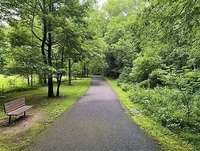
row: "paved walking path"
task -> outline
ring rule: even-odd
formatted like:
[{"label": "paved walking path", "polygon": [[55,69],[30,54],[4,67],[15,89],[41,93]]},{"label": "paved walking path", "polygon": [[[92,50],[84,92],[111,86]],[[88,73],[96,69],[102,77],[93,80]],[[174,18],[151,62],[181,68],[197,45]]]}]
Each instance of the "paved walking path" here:
[{"label": "paved walking path", "polygon": [[158,151],[157,146],[151,138],[147,137],[136,125],[131,122],[128,117],[124,112],[115,94],[105,81],[101,78],[97,77],[93,79],[92,85],[85,96],[82,97],[74,106],[71,110],[64,113],[55,123],[52,127],[48,129],[46,133],[40,138],[32,150],[36,151]]}]

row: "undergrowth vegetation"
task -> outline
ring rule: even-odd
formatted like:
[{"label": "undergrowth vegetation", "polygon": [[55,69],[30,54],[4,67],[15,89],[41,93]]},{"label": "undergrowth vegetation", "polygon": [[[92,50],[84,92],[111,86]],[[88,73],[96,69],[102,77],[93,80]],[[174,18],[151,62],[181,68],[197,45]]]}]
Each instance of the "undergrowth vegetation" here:
[{"label": "undergrowth vegetation", "polygon": [[[168,128],[163,126],[159,119],[157,118],[155,114],[153,115],[148,111],[144,105],[138,102],[134,101],[134,99],[130,98],[131,92],[128,91],[128,87],[131,87],[129,86],[120,84],[115,80],[109,80],[109,82],[113,89],[117,94],[121,103],[128,111],[130,118],[138,125],[149,135],[157,142],[158,142],[162,151],[191,151],[195,150],[195,145],[190,145],[192,144],[187,143],[186,139],[183,138],[179,132],[179,134],[175,133]],[[196,135],[192,135],[193,139]],[[196,146],[196,150],[198,150],[197,144]],[[139,92],[135,92],[138,93],[142,93],[143,91]],[[157,110],[153,111],[156,112],[156,111]],[[184,134],[186,134],[185,131]],[[143,90],[145,89],[140,89]]]},{"label": "undergrowth vegetation", "polygon": [[200,102],[199,104],[200,95],[199,93],[195,93],[191,95],[178,89],[166,87],[157,87],[153,89],[149,88],[143,88],[138,85],[134,85],[118,83],[121,88],[128,93],[131,102],[141,105],[141,109],[144,114],[154,119],[164,127],[168,128],[172,132],[176,134],[183,139],[189,143],[193,144],[197,151],[200,149],[200,112],[199,113],[200,107]]}]

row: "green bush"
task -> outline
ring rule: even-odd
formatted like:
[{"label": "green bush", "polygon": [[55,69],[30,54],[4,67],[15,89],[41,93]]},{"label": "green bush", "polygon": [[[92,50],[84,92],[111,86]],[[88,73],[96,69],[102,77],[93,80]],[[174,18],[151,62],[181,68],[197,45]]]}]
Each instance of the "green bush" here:
[{"label": "green bush", "polygon": [[131,85],[127,83],[121,83],[119,80],[117,83],[117,86],[121,87],[122,90],[126,92],[130,90],[131,89]]},{"label": "green bush", "polygon": [[132,81],[130,75],[129,75],[131,71],[131,68],[127,67],[125,67],[119,77],[119,80],[117,81],[124,82],[125,83],[126,81],[126,83],[130,81]]},{"label": "green bush", "polygon": [[161,122],[163,126],[167,127],[172,130],[185,128],[189,127],[190,128],[196,129],[199,124],[195,124],[200,120],[198,116],[199,112],[197,108],[198,100],[200,99],[200,95],[192,95],[190,98],[189,105],[190,113],[188,118],[188,108],[187,103],[183,100],[185,100],[185,94],[179,90],[177,89],[171,89],[167,87],[158,87],[154,89],[145,89],[138,86],[134,86],[129,89],[129,92],[130,98],[133,102],[141,104],[143,108],[143,112],[148,115]]},{"label": "green bush", "polygon": [[168,74],[166,70],[158,69],[154,70],[149,76],[150,87],[153,87],[151,88],[158,86],[162,86],[167,85],[166,80],[167,82],[168,76]]},{"label": "green bush", "polygon": [[141,82],[148,79],[150,74],[155,70],[159,68],[161,64],[160,59],[160,57],[154,53],[150,51],[149,52],[144,54],[144,55],[139,56],[138,58],[133,61],[133,65],[132,72],[130,74],[131,79],[133,79],[130,81],[135,82]]}]

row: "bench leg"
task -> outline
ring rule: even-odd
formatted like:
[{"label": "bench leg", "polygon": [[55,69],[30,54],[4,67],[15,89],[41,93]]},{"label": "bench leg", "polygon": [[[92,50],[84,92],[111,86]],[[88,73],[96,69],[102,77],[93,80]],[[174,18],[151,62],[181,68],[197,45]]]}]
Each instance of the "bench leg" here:
[{"label": "bench leg", "polygon": [[26,116],[26,112],[24,112],[24,118]]},{"label": "bench leg", "polygon": [[11,115],[9,115],[9,126],[11,123]]}]

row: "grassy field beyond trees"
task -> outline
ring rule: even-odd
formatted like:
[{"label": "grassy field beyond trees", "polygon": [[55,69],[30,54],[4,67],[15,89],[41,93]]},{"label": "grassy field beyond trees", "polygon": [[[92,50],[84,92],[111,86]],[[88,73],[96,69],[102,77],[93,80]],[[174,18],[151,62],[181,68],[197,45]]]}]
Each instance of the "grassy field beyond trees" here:
[{"label": "grassy field beyond trees", "polygon": [[[25,78],[18,75],[8,76],[10,75],[4,75],[0,74],[0,93],[2,93],[2,95],[7,92],[13,90],[13,91],[19,89],[27,88],[29,87],[27,83],[27,79],[25,79]],[[36,76],[34,79],[34,85],[38,84],[38,81]]]}]

